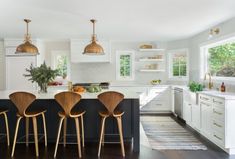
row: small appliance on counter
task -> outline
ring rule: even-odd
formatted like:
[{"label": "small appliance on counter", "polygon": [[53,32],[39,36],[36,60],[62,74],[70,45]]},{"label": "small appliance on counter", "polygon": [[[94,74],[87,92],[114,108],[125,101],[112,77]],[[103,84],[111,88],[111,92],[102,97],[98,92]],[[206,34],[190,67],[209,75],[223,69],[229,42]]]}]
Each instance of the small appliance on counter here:
[{"label": "small appliance on counter", "polygon": [[79,87],[83,87],[87,92],[94,93],[100,92],[102,89],[109,89],[110,83],[108,82],[102,82],[100,83],[79,83],[73,84],[73,88],[77,87],[81,88]]}]

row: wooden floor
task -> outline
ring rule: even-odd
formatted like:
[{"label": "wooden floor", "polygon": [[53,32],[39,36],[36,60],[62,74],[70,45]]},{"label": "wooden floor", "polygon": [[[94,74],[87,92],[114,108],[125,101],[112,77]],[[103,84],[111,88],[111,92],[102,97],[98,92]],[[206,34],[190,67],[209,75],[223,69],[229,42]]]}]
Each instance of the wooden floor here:
[{"label": "wooden floor", "polygon": [[[179,150],[152,150],[151,148],[141,145],[139,153],[132,153],[132,144],[125,144],[126,154],[126,158],[135,159],[235,159],[235,156],[230,156],[228,155],[212,143],[207,140],[198,134],[188,127],[181,123],[185,128],[189,130],[201,141],[208,147],[208,150],[202,151],[204,150],[188,151],[190,150],[185,151]],[[38,157],[35,157],[34,144],[30,144],[28,148],[26,148],[25,144],[17,144],[16,146],[15,155],[14,159],[33,159]],[[121,153],[120,145],[116,144],[106,144],[101,152],[101,157],[99,158],[106,159],[118,159],[122,158]],[[76,145],[69,145],[65,148],[61,145],[59,145],[57,156],[58,159],[73,159],[78,158],[77,147]],[[89,159],[93,159],[97,158],[98,144],[96,143],[86,143],[85,148],[83,151],[83,158]],[[46,159],[53,159],[54,148],[55,144],[49,144],[46,149],[42,143],[39,148],[40,151],[39,158]],[[0,159],[10,159],[11,147],[9,149],[6,144],[0,143]]]}]

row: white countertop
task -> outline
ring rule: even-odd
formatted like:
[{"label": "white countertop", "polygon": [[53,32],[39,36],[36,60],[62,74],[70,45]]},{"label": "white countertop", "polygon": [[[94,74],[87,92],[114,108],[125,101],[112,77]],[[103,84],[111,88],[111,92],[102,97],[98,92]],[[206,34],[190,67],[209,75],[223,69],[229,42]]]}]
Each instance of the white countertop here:
[{"label": "white countertop", "polygon": [[[138,99],[140,98],[139,93],[138,93],[134,91],[122,88],[112,88],[107,90],[103,90],[100,92],[96,93],[92,93],[84,92],[86,93],[81,93],[82,99],[96,99],[98,94],[99,94],[106,91],[116,91],[120,92],[124,94],[124,98],[127,99]],[[34,91],[24,90],[25,91],[28,92],[30,92],[36,95],[37,99],[54,99],[54,95],[58,93],[67,90],[48,90],[48,92],[46,93],[38,93],[38,91]],[[19,90],[3,90],[4,91],[0,91],[0,99],[9,99],[9,96],[10,94]],[[23,91],[21,90],[19,91]]]},{"label": "white countertop", "polygon": [[218,97],[222,98],[226,100],[235,100],[235,93],[229,92],[223,92],[212,90],[208,91],[202,91],[197,93],[201,94],[210,95],[211,96]]}]

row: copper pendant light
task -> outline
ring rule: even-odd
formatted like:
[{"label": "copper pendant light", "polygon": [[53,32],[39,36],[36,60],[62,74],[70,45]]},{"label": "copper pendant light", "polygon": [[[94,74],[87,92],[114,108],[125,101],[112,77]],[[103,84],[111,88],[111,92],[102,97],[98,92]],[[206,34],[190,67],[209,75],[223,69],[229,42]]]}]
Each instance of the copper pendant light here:
[{"label": "copper pendant light", "polygon": [[16,50],[15,54],[33,55],[37,55],[39,54],[38,49],[36,46],[31,43],[30,33],[29,35],[28,30],[28,24],[32,21],[28,19],[24,19],[24,20],[26,23],[26,31],[24,43],[20,45],[16,48]]},{"label": "copper pendant light", "polygon": [[84,50],[83,54],[90,55],[103,55],[104,53],[104,51],[101,45],[97,44],[97,37],[95,33],[95,24],[96,20],[92,19],[90,20],[93,24],[93,31],[91,43],[86,46]]}]

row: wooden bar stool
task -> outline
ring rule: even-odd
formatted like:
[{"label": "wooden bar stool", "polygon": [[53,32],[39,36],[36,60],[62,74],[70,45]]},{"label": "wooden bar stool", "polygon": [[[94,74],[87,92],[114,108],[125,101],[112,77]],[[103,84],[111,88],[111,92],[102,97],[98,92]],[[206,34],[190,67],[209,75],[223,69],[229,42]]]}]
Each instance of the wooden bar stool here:
[{"label": "wooden bar stool", "polygon": [[115,110],[115,109],[118,105],[124,98],[124,95],[118,92],[112,91],[108,91],[98,95],[98,98],[101,103],[105,106],[107,110],[105,111],[100,111],[99,114],[101,117],[101,129],[99,145],[98,153],[98,157],[100,156],[101,146],[102,143],[104,143],[104,137],[105,121],[107,117],[112,117],[116,118],[118,126],[119,133],[121,146],[122,154],[123,157],[125,157],[125,153],[124,146],[122,128],[122,115],[125,113],[120,111]]},{"label": "wooden bar stool", "polygon": [[8,120],[7,115],[8,110],[0,110],[0,116],[3,115],[4,117],[5,123],[6,133],[7,141],[7,145],[10,146],[9,132]]},{"label": "wooden bar stool", "polygon": [[55,99],[63,109],[63,112],[59,112],[58,114],[60,118],[59,126],[58,131],[56,144],[55,148],[54,157],[56,157],[57,151],[60,136],[61,128],[64,121],[64,147],[66,144],[66,126],[67,118],[73,118],[75,121],[77,135],[78,151],[80,159],[82,157],[81,152],[80,130],[79,122],[79,118],[81,118],[82,139],[82,145],[84,148],[84,129],[83,120],[83,116],[85,113],[85,111],[71,111],[76,104],[81,100],[81,95],[78,94],[73,92],[65,91],[66,92],[62,92],[55,95]]},{"label": "wooden bar stool", "polygon": [[26,144],[28,147],[28,138],[29,118],[32,118],[33,124],[34,135],[35,145],[36,156],[38,157],[39,156],[38,143],[37,121],[37,117],[41,115],[43,120],[44,136],[45,142],[45,146],[47,146],[47,139],[46,124],[44,112],[45,114],[46,110],[40,111],[27,111],[27,108],[35,101],[36,97],[34,94],[26,92],[15,92],[9,95],[10,100],[14,103],[18,110],[17,115],[17,120],[15,132],[14,139],[11,156],[13,157],[16,143],[19,125],[22,118],[26,118]]}]

